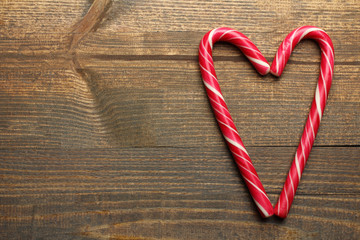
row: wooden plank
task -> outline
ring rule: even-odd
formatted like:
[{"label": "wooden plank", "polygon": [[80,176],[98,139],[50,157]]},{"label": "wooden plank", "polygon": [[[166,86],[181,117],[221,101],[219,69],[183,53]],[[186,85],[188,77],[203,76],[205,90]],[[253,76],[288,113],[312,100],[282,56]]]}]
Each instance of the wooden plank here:
[{"label": "wooden plank", "polygon": [[[122,2],[114,1],[105,21],[98,27],[96,32],[88,35],[82,42],[79,50],[110,54],[165,55],[194,55],[201,37],[212,28],[222,26],[232,27],[248,35],[259,47],[267,57],[272,58],[279,44],[292,29],[302,25],[313,25],[323,28],[328,31],[333,40],[337,54],[346,54],[347,58],[338,58],[347,61],[357,61],[354,52],[360,53],[356,38],[359,34],[359,26],[353,23],[360,21],[359,6],[357,2],[344,2],[339,0],[330,2],[324,1],[308,1],[300,6],[295,5],[291,2],[284,2],[278,3],[275,8],[269,1],[198,1],[190,3],[183,1],[132,1]],[[1,43],[4,48],[13,53],[21,53],[38,54],[51,52],[56,53],[67,45],[73,25],[80,20],[90,6],[88,1],[83,0],[75,1],[66,1],[62,4],[44,0],[41,4],[36,4],[32,1],[19,1],[3,4],[2,21],[5,27],[0,30],[5,38]]]},{"label": "wooden plank", "polygon": [[[79,58],[87,75],[87,80],[73,70],[70,60],[54,61],[46,64],[32,60],[24,61],[21,67],[10,61],[0,68],[1,80],[1,100],[0,104],[3,130],[0,134],[2,146],[16,145],[24,147],[34,147],[46,144],[51,147],[59,146],[74,147],[153,146],[201,146],[205,143],[209,146],[215,146],[224,143],[213,116],[202,84],[197,61],[159,60],[136,60],[132,61],[120,60],[104,60],[93,58]],[[297,146],[315,89],[318,67],[313,65],[290,66],[279,81],[269,76],[265,78],[259,77],[247,62],[227,62],[217,61],[218,74],[228,105],[246,146]],[[348,66],[342,65],[341,77],[335,78],[318,136],[314,145],[360,145],[360,100],[360,87],[356,66]],[[299,71],[304,72],[299,79]]]},{"label": "wooden plank", "polygon": [[[109,238],[119,236],[151,238],[184,238],[188,239],[249,237],[270,238],[292,237],[297,238],[328,238],[344,236],[351,239],[359,235],[359,166],[359,149],[350,147],[315,147],[311,154],[289,216],[282,223],[276,218],[261,221],[241,178],[226,148],[141,148],[68,150],[60,149],[27,150],[11,149],[1,149],[1,176],[0,201],[2,229],[6,230],[0,237],[15,236],[26,236],[26,232],[36,239],[51,237],[69,239],[80,235],[86,238]],[[294,148],[284,147],[275,148],[267,147],[262,148],[252,147],[249,151],[273,203],[276,201],[285,177]]]}]

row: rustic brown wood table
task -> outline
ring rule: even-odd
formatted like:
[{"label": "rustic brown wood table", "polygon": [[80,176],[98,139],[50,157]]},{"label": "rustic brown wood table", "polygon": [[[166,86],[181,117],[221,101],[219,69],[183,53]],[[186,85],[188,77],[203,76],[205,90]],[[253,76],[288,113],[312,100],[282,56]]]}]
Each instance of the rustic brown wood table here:
[{"label": "rustic brown wood table", "polygon": [[[0,2],[0,152],[0,239],[308,239],[360,239],[360,43],[360,5],[358,1],[322,0],[300,1],[184,1],[77,0],[5,1]],[[284,221],[278,218],[261,219],[227,148],[215,121],[201,79],[197,58],[198,44],[203,35],[212,28],[226,26],[239,30],[251,38],[270,63],[283,38],[293,29],[302,25],[315,25],[327,31],[333,41],[335,49],[335,75],[320,129],[289,215]],[[303,41],[296,48],[281,78],[259,76],[234,46],[220,43],[215,45],[214,59],[221,86],[233,117],[271,201],[276,202],[297,147],[313,96],[319,72],[320,50],[313,41]]]}]

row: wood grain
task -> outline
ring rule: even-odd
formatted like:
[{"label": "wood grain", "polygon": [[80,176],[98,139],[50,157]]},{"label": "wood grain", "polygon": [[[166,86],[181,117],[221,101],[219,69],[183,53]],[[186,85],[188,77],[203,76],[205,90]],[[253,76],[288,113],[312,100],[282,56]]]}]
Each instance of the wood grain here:
[{"label": "wood grain", "polygon": [[[140,148],[135,151],[131,148],[116,149],[60,150],[15,150],[5,149],[1,151],[2,188],[1,193],[2,225],[9,230],[2,237],[18,234],[13,222],[21,229],[28,227],[34,231],[33,238],[48,237],[54,234],[59,238],[70,239],[78,234],[100,235],[105,236],[127,235],[140,238],[172,238],[191,239],[206,238],[210,233],[213,238],[235,238],[249,236],[254,238],[263,230],[262,236],[304,238],[330,238],[335,234],[346,234],[350,239],[359,235],[359,200],[358,149],[350,147],[333,148],[315,147],[312,152],[289,217],[282,222],[274,218],[265,221],[260,219],[227,149],[222,148]],[[254,157],[254,164],[259,170],[259,174],[273,202],[275,201],[281,189],[294,148],[250,147],[249,151]]]},{"label": "wood grain", "polygon": [[[0,239],[357,239],[360,235],[360,178],[360,70],[359,66],[360,4],[356,1],[210,1],[119,1],[101,0],[25,1],[1,1],[0,11]],[[239,30],[251,38],[270,63],[282,39],[293,29],[302,25],[315,25],[327,31],[333,41],[335,49],[335,75],[321,126],[288,219],[261,219],[230,156],[213,116],[201,80],[197,59],[198,42],[210,28],[226,26]],[[214,60],[223,92],[235,122],[272,202],[276,201],[297,146],[313,96],[319,71],[320,51],[314,42],[304,41],[297,46],[281,78],[259,76],[235,47],[221,43],[215,45]]]}]

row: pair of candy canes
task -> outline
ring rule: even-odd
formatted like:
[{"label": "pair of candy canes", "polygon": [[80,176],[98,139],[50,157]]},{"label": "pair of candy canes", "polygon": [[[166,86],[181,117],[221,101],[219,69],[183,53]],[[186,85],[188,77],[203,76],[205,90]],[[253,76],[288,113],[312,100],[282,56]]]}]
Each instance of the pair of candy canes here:
[{"label": "pair of candy canes", "polygon": [[[321,120],[332,81],[334,62],[334,50],[332,42],[328,35],[322,30],[316,27],[310,26],[303,26],[292,31],[282,42],[270,67],[267,61],[255,45],[243,34],[235,30],[228,28],[218,28],[208,32],[201,41],[199,49],[199,61],[204,85],[217,121],[224,137],[243,178],[258,209],[263,217],[269,217],[274,214],[282,218],[286,217],[292,203],[303,171],[313,145]],[[316,41],[321,49],[321,62],[319,78],[316,89],[314,98],[302,136],[282,191],[274,209],[257,174],[255,169],[239,135],[228,109],[223,96],[216,76],[212,56],[213,45],[218,41],[222,41],[231,43],[238,47],[261,75],[265,75],[270,72],[276,76],[280,76],[295,46],[303,39],[312,39]]]}]

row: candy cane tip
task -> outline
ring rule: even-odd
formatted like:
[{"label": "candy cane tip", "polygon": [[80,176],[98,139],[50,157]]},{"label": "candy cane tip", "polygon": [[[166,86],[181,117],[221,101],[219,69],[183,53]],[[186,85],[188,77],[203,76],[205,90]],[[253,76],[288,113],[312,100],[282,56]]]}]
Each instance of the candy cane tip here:
[{"label": "candy cane tip", "polygon": [[273,216],[275,214],[272,212],[268,213],[266,215],[262,213],[260,213],[262,218],[268,218]]},{"label": "candy cane tip", "polygon": [[265,76],[266,75],[270,72],[270,66],[264,71],[264,74],[261,74]]},{"label": "candy cane tip", "polygon": [[260,214],[263,218],[267,218],[271,217],[274,213],[274,211],[272,207],[265,207],[268,209],[266,209],[253,198],[256,205],[260,213]]},{"label": "candy cane tip", "polygon": [[282,213],[278,214],[274,214],[278,217],[284,219],[287,217],[287,213]]},{"label": "candy cane tip", "polygon": [[270,69],[270,73],[275,76],[278,77],[280,77],[280,74],[272,69]]},{"label": "candy cane tip", "polygon": [[273,209],[272,209],[268,210],[268,211],[266,215],[262,215],[263,218],[268,218],[274,215]]},{"label": "candy cane tip", "polygon": [[288,214],[287,210],[283,209],[281,209],[281,206],[280,208],[278,203],[274,209],[274,215],[278,216],[277,217],[285,219],[286,218]]}]

